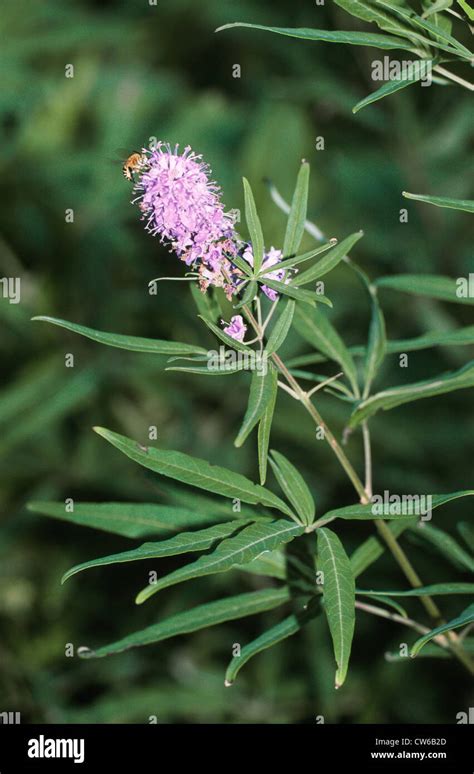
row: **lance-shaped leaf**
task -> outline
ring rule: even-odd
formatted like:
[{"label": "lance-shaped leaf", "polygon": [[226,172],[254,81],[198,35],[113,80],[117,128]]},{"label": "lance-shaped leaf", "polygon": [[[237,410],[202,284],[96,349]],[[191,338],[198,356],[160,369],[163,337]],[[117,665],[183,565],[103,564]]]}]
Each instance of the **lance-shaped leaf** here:
[{"label": "lance-shaped leaf", "polygon": [[243,177],[245,208],[245,213],[247,225],[252,245],[253,259],[253,268],[255,275],[259,272],[262,264],[264,253],[264,239],[261,224],[258,215],[252,190],[250,185],[247,179]]},{"label": "lance-shaped leaf", "polygon": [[435,331],[429,332],[420,336],[408,339],[387,341],[387,353],[395,353],[421,350],[438,346],[448,346],[453,345],[458,346],[474,344],[474,325],[468,326],[452,331],[441,332]]},{"label": "lance-shaped leaf", "polygon": [[390,81],[384,84],[359,102],[351,109],[354,114],[371,104],[400,90],[417,83],[425,78],[430,73],[435,60],[418,60],[414,69],[412,65],[406,72],[402,72],[401,77]]},{"label": "lance-shaped leaf", "polygon": [[381,29],[394,34],[409,38],[412,31],[409,26],[405,25],[390,13],[388,8],[387,12],[372,2],[365,0],[335,0],[336,4],[352,15],[369,23],[373,22]]},{"label": "lance-shaped leaf", "polygon": [[248,436],[260,420],[265,412],[268,405],[274,398],[275,392],[277,388],[278,373],[271,363],[268,363],[266,373],[262,373],[257,370],[252,371],[252,376],[248,404],[241,428],[233,444],[238,448],[242,446]]},{"label": "lance-shaped leaf", "polygon": [[471,213],[474,213],[474,200],[463,200],[446,197],[442,197],[416,194],[404,191],[401,193],[405,198],[414,200],[440,207],[455,209]]},{"label": "lance-shaped leaf", "polygon": [[271,279],[268,277],[262,278],[261,283],[271,288],[281,294],[313,306],[317,303],[321,303],[332,307],[332,302],[324,294],[299,288],[292,285]]},{"label": "lance-shaped leaf", "polygon": [[267,471],[268,454],[270,435],[277,395],[278,389],[277,381],[273,384],[274,390],[272,395],[260,420],[258,428],[258,440],[257,442],[260,482],[262,486],[265,484]]},{"label": "lance-shaped leaf", "polygon": [[381,409],[388,410],[407,403],[448,393],[460,389],[464,389],[474,386],[474,360],[456,372],[448,372],[437,377],[403,386],[382,391],[373,395],[360,403],[352,414],[349,424],[351,428],[355,427],[362,421],[373,415]]},{"label": "lance-shaped leaf", "polygon": [[201,605],[189,610],[179,613],[113,643],[94,650],[87,648],[80,648],[79,655],[83,657],[102,657],[121,652],[132,648],[162,641],[178,635],[190,633],[222,623],[226,621],[239,619],[275,608],[285,603],[289,598],[289,593],[287,589],[265,589],[235,596]]},{"label": "lance-shaped leaf", "polygon": [[156,534],[167,536],[188,529],[196,528],[229,519],[229,515],[219,511],[218,506],[195,512],[195,509],[166,505],[139,503],[74,503],[73,510],[69,510],[64,502],[45,502],[40,501],[28,503],[28,510],[44,515],[79,525],[89,527],[132,538],[138,538]]},{"label": "lance-shaped leaf", "polygon": [[[294,255],[284,259],[278,263],[271,266],[271,272],[275,272],[279,270],[291,268],[301,263],[305,262],[318,255],[331,249],[339,241],[335,238],[331,238],[327,244],[316,247],[309,251],[298,256]],[[269,271],[268,267],[260,274],[268,273]]]},{"label": "lance-shaped leaf", "polygon": [[316,308],[311,310],[298,304],[295,311],[294,322],[297,332],[310,344],[329,358],[339,363],[348,379],[355,394],[358,392],[357,373],[353,359],[341,338],[332,324],[324,314]]},{"label": "lance-shaped leaf", "polygon": [[367,32],[345,31],[335,31],[306,28],[281,28],[241,22],[236,22],[221,26],[215,31],[217,32],[236,27],[246,27],[270,32],[286,36],[304,39],[314,41],[318,41],[375,47],[383,49],[404,49],[412,51],[415,46],[402,38],[394,36]]},{"label": "lance-shaped leaf", "polygon": [[94,559],[75,566],[65,573],[61,582],[63,583],[74,575],[84,570],[101,566],[143,560],[147,560],[206,550],[224,538],[228,537],[249,524],[248,520],[239,519],[192,532],[184,532],[167,540],[156,542],[147,542],[135,549]]},{"label": "lance-shaped leaf", "polygon": [[[221,356],[219,352],[212,353],[208,353],[207,361],[207,365],[203,366],[169,366],[164,369],[167,371],[172,371],[190,373],[206,376],[216,377],[234,374],[247,369],[250,361],[244,358],[239,359],[235,359],[233,355],[234,350],[227,350],[223,358]],[[230,352],[232,356],[231,359],[227,359],[226,355]],[[251,353],[252,351],[249,347],[246,352]],[[253,356],[249,354],[250,359]]]},{"label": "lance-shaped leaf", "polygon": [[438,635],[443,634],[448,631],[460,628],[474,622],[474,604],[471,604],[457,617],[448,622],[433,629],[428,633],[417,640],[411,649],[411,656],[413,657],[417,655],[423,647],[428,642]]},{"label": "lance-shaped leaf", "polygon": [[[417,658],[453,659],[454,655],[451,649],[433,643],[429,643],[423,647],[421,651],[417,654]],[[386,652],[384,655],[386,661],[393,662],[406,662],[406,655],[401,655],[399,651],[394,652]],[[474,640],[465,637],[462,644],[463,650],[469,653],[474,653]]]},{"label": "lance-shaped leaf", "polygon": [[376,288],[370,284],[369,293],[370,291],[372,309],[369,329],[368,344],[365,363],[365,378],[364,397],[369,395],[372,383],[376,376],[385,355],[386,347],[386,334],[384,317],[377,296]]},{"label": "lance-shaped leaf", "polygon": [[299,171],[288,218],[283,248],[283,255],[286,257],[296,253],[298,250],[304,233],[307,209],[309,177],[310,168],[308,162],[303,162]]},{"label": "lance-shaped leaf", "polygon": [[[411,9],[408,11],[397,5],[388,3],[383,0],[376,0],[379,4],[389,9],[401,17],[410,24],[422,29],[429,34],[433,41],[427,38],[431,45],[470,61],[474,57],[473,53],[452,36],[444,29],[440,26],[437,26],[417,15]],[[439,42],[444,40],[444,43]]]},{"label": "lance-shaped leaf", "polygon": [[380,596],[411,597],[415,597],[428,595],[430,596],[464,594],[474,594],[474,583],[439,583],[407,590],[397,591],[356,590],[357,594],[375,597]]},{"label": "lance-shaped leaf", "polygon": [[355,586],[354,577],[350,561],[337,535],[327,528],[317,530],[318,540],[318,570],[322,572],[324,578],[323,591],[324,607],[331,634],[337,667],[335,679],[335,688],[341,687],[345,680],[347,673],[355,624]]},{"label": "lance-shaped leaf", "polygon": [[466,522],[461,522],[457,524],[457,529],[459,533],[472,553],[474,554],[474,525],[470,523]]},{"label": "lance-shaped leaf", "polygon": [[279,452],[272,450],[271,455],[270,462],[276,478],[282,490],[304,523],[308,525],[314,521],[315,513],[315,505],[314,500],[308,487],[302,476],[292,463],[291,463]]},{"label": "lance-shaped leaf", "polygon": [[320,607],[313,602],[299,613],[292,614],[243,647],[238,656],[234,656],[230,662],[225,675],[225,685],[230,687],[236,679],[238,673],[242,668],[252,657],[284,640],[298,632],[303,626],[318,615],[320,611]]},{"label": "lance-shaped leaf", "polygon": [[212,465],[206,461],[177,451],[161,450],[151,447],[144,447],[127,437],[100,427],[95,427],[95,431],[132,460],[147,468],[163,475],[193,486],[231,498],[236,498],[251,504],[256,504],[260,503],[271,508],[275,508],[291,516],[291,512],[283,501],[267,489],[255,484],[242,475],[216,465]]},{"label": "lance-shaped leaf", "polygon": [[305,271],[297,275],[292,281],[293,284],[300,286],[317,280],[332,270],[345,258],[352,248],[363,236],[363,231],[359,231],[349,236],[339,243],[314,265]]},{"label": "lance-shaped leaf", "polygon": [[385,502],[383,496],[375,494],[371,503],[365,504],[356,504],[331,510],[324,514],[317,523],[326,524],[337,518],[352,520],[381,519],[404,519],[422,515],[453,500],[474,495],[474,490],[461,490],[453,493],[420,495],[401,495],[399,500]]},{"label": "lance-shaped leaf", "polygon": [[42,321],[50,323],[66,329],[103,344],[114,347],[137,352],[154,354],[173,355],[205,354],[206,350],[199,346],[177,342],[123,335],[95,330],[91,328],[73,323],[64,320],[46,316],[39,316],[32,318],[35,321]]},{"label": "lance-shaped leaf", "polygon": [[265,551],[272,551],[280,545],[288,542],[298,535],[303,533],[304,527],[288,520],[281,519],[273,522],[254,523],[243,529],[235,536],[222,541],[213,552],[205,555],[193,562],[172,572],[146,587],[137,595],[136,602],[140,604],[157,592],[172,585],[196,578],[227,571],[236,566],[247,563]]},{"label": "lance-shaped leaf", "polygon": [[379,278],[375,282],[376,286],[393,289],[411,294],[424,296],[461,304],[474,304],[474,296],[469,294],[468,278],[464,278],[456,279],[443,276],[433,275],[424,275],[403,274]]},{"label": "lance-shaped leaf", "polygon": [[285,304],[282,311],[275,324],[266,344],[265,351],[268,356],[277,351],[281,346],[285,340],[291,326],[293,319],[295,307],[295,301],[292,299],[288,299]]},{"label": "lance-shaped leaf", "polygon": [[452,536],[444,531],[427,523],[424,523],[414,530],[415,535],[433,546],[455,566],[459,569],[474,572],[474,558],[462,548]]}]

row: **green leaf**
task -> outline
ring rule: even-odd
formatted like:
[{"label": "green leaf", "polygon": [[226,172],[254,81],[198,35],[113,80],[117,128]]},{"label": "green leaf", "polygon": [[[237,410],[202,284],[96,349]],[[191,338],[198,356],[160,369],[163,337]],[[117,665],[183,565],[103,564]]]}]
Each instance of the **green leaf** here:
[{"label": "green leaf", "polygon": [[[219,359],[218,362],[218,367],[211,367],[209,364],[205,366],[169,366],[164,370],[170,371],[190,373],[199,375],[216,377],[234,374],[247,369],[249,364],[244,360],[236,360],[235,362]],[[253,352],[249,347],[247,352]]]},{"label": "green leaf", "polygon": [[370,23],[374,22],[382,29],[391,33],[408,37],[411,31],[395,18],[371,3],[363,0],[335,0],[336,4],[355,17]]},{"label": "green leaf", "polygon": [[65,573],[61,582],[63,583],[74,575],[84,570],[95,567],[141,560],[147,560],[206,550],[222,539],[228,537],[249,524],[248,520],[238,519],[191,532],[184,532],[167,540],[156,542],[147,542],[135,549],[90,560],[75,566]]},{"label": "green leaf", "polygon": [[224,25],[215,30],[218,32],[235,27],[246,27],[270,32],[286,36],[304,39],[314,41],[320,41],[374,47],[384,49],[403,49],[412,51],[414,47],[404,39],[397,37],[388,35],[356,31],[334,31],[305,28],[287,28],[273,27],[241,22],[237,22]]},{"label": "green leaf", "polygon": [[456,372],[448,372],[424,381],[390,389],[380,392],[362,401],[357,407],[350,419],[349,426],[354,427],[368,417],[374,415],[379,409],[388,410],[401,405],[418,400],[448,393],[455,390],[468,388],[474,386],[474,361],[472,361]]},{"label": "green leaf", "polygon": [[[454,656],[452,650],[448,648],[444,648],[437,644],[432,644],[428,643],[417,656],[417,658],[431,658],[452,659]],[[390,662],[406,662],[406,656],[397,652],[385,652],[385,659]],[[463,649],[468,653],[474,653],[474,641],[472,641],[468,638],[463,638]]]},{"label": "green leaf", "polygon": [[296,512],[305,524],[309,525],[314,521],[315,513],[315,505],[314,500],[308,487],[302,476],[292,463],[291,463],[279,452],[272,450],[271,453],[273,459],[270,459],[271,466],[283,492],[294,508]]},{"label": "green leaf", "polygon": [[[432,38],[436,38],[429,44],[465,59],[470,60],[473,58],[474,54],[457,40],[442,28],[433,24],[414,13],[410,10],[409,12],[398,6],[391,6],[391,10],[406,20],[410,24],[418,27],[429,33]],[[382,0],[376,0],[380,5],[387,6],[389,5]],[[447,45],[443,45],[438,41],[443,40]]]},{"label": "green leaf", "polygon": [[406,74],[402,74],[402,78],[391,80],[384,84],[356,104],[351,110],[355,114],[367,106],[396,92],[407,87],[415,84],[426,77],[427,73],[431,72],[434,60],[418,60],[415,71],[410,70]]},{"label": "green leaf", "polygon": [[317,280],[335,268],[343,258],[345,258],[352,248],[363,236],[363,231],[359,231],[349,236],[339,243],[319,261],[313,266],[304,272],[298,275],[292,280],[293,284],[300,286]]},{"label": "green leaf", "polygon": [[457,2],[466,14],[471,21],[474,21],[474,10],[469,4],[466,0],[457,0]]},{"label": "green leaf", "polygon": [[154,583],[149,585],[139,592],[136,599],[137,605],[142,603],[160,590],[188,580],[228,571],[236,566],[247,563],[265,551],[272,551],[280,545],[286,543],[304,532],[304,526],[283,519],[272,522],[254,523],[243,529],[235,536],[222,541],[213,552],[206,554],[195,561],[166,575]]},{"label": "green leaf", "polygon": [[205,354],[206,350],[199,346],[177,342],[131,336],[105,332],[96,330],[60,319],[44,316],[36,316],[31,320],[48,322],[71,331],[98,342],[106,345],[131,351],[154,354],[174,355]]},{"label": "green leaf", "polygon": [[417,640],[411,649],[411,656],[415,657],[423,647],[425,644],[438,635],[467,625],[474,622],[474,604],[471,604],[456,618],[431,630],[430,632]]},{"label": "green leaf", "polygon": [[465,522],[461,522],[457,524],[457,529],[472,553],[474,553],[474,527],[471,523]]},{"label": "green leaf", "polygon": [[148,469],[182,482],[229,498],[238,499],[251,504],[262,504],[292,516],[291,512],[283,501],[267,489],[255,484],[242,475],[216,465],[212,465],[206,461],[177,451],[161,450],[151,447],[143,447],[134,441],[124,436],[101,427],[94,427],[95,431],[128,457]]},{"label": "green leaf", "polygon": [[252,278],[254,277],[254,271],[250,264],[238,255],[234,255],[228,260],[243,272],[247,277]]},{"label": "green leaf", "polygon": [[433,331],[414,338],[402,340],[387,341],[387,353],[396,353],[421,350],[437,346],[462,345],[467,345],[474,344],[474,325],[452,331],[442,332]]},{"label": "green leaf", "polygon": [[[305,253],[298,256],[294,255],[281,261],[278,263],[271,266],[271,273],[284,269],[292,268],[300,263],[305,262],[318,255],[331,249],[339,241],[333,237],[329,242],[321,246],[315,248]],[[261,274],[270,273],[268,266]]]},{"label": "green leaf", "polygon": [[354,577],[350,561],[338,536],[329,529],[317,529],[318,543],[318,570],[322,572],[324,578],[323,591],[324,607],[331,634],[337,667],[335,682],[336,689],[342,686],[345,680],[347,673],[355,624],[355,586]]},{"label": "green leaf", "polygon": [[233,338],[227,334],[220,328],[212,322],[199,314],[200,318],[206,325],[216,336],[218,338],[232,350],[236,350],[247,353],[249,352],[249,347],[243,343]]},{"label": "green leaf", "polygon": [[26,505],[30,511],[72,523],[97,529],[132,538],[138,538],[155,534],[171,535],[186,529],[200,527],[210,523],[220,522],[225,518],[222,513],[208,509],[204,512],[196,513],[189,508],[176,507],[165,505],[138,503],[75,503],[73,512],[66,511],[66,504],[62,502],[51,502],[35,501]]},{"label": "green leaf", "polygon": [[264,253],[264,239],[261,224],[258,215],[251,187],[247,179],[243,178],[246,220],[252,246],[254,262],[253,266],[254,274],[258,274],[262,264]]},{"label": "green leaf", "polygon": [[432,545],[459,569],[463,570],[467,569],[471,572],[474,572],[474,558],[463,549],[452,536],[440,529],[426,523],[414,529],[414,534]]},{"label": "green leaf", "polygon": [[421,275],[403,274],[379,278],[374,283],[379,287],[390,288],[396,290],[412,294],[430,297],[456,303],[467,304],[474,305],[474,295],[469,295],[468,290],[468,278],[460,278],[463,282],[449,277],[434,275]]},{"label": "green leaf", "polygon": [[357,594],[374,596],[372,597],[383,596],[409,597],[445,595],[462,594],[474,594],[474,583],[439,583],[408,590],[396,591],[355,590]]},{"label": "green leaf", "polygon": [[402,195],[406,198],[422,202],[444,208],[450,208],[472,213],[474,212],[474,200],[461,200],[452,198],[444,197],[430,196],[410,193],[403,190]]},{"label": "green leaf", "polygon": [[332,302],[325,296],[319,293],[298,288],[290,284],[285,283],[265,277],[265,278],[262,277],[261,282],[281,294],[313,306],[318,302],[332,307]]},{"label": "green leaf", "polygon": [[307,209],[309,177],[310,168],[308,162],[303,162],[298,173],[296,185],[288,218],[283,248],[283,255],[287,257],[297,252],[304,234]]},{"label": "green leaf", "polygon": [[354,362],[347,348],[332,324],[325,315],[316,308],[311,310],[297,304],[294,319],[295,328],[302,338],[330,359],[339,363],[350,383],[354,394],[358,394],[357,374]]},{"label": "green leaf", "polygon": [[[371,536],[358,546],[352,554],[350,560],[355,579],[360,575],[379,558],[383,555],[387,547],[376,536]],[[417,519],[413,518],[400,521],[392,521],[387,526],[394,537],[398,537],[411,526],[415,526]]]},{"label": "green leaf", "polygon": [[437,14],[451,7],[453,3],[453,0],[435,0],[429,5],[429,1],[423,3],[424,11],[421,18],[427,18],[433,14]]},{"label": "green leaf", "polygon": [[317,607],[313,604],[300,612],[291,615],[265,632],[257,638],[243,647],[238,656],[234,656],[230,662],[225,675],[225,685],[229,687],[235,680],[238,673],[242,668],[252,657],[284,640],[296,633],[307,623],[319,614],[319,604]]},{"label": "green leaf", "polygon": [[295,308],[295,301],[291,299],[288,299],[285,304],[281,313],[268,339],[265,349],[267,356],[269,356],[278,350],[285,340],[292,324]]},{"label": "green leaf", "polygon": [[[337,518],[352,520],[381,519],[407,519],[413,517],[414,515],[419,516],[416,511],[420,506],[417,498],[422,496],[404,495],[407,499],[404,504],[393,503],[392,506],[395,511],[395,505],[400,510],[412,511],[403,515],[385,513],[385,503],[380,502],[380,499],[367,504],[356,504],[331,510],[325,513],[317,523],[326,524]],[[433,510],[451,501],[462,497],[474,495],[474,490],[461,490],[453,493],[424,495],[424,505],[431,508]],[[430,505],[427,500],[427,496],[431,498]],[[383,513],[379,512],[381,507],[383,507]]]},{"label": "green leaf", "polygon": [[220,624],[226,621],[238,619],[276,608],[289,600],[289,593],[287,589],[265,589],[235,596],[201,605],[189,610],[179,613],[113,643],[102,647],[94,651],[89,649],[81,649],[79,656],[97,658],[124,651],[132,648],[162,641],[181,634],[186,634]]},{"label": "green leaf", "polygon": [[270,436],[272,423],[278,390],[278,384],[276,380],[273,386],[273,394],[268,402],[265,410],[260,420],[258,430],[258,454],[260,481],[262,486],[265,484],[267,471],[268,453]]},{"label": "green leaf", "polygon": [[252,371],[252,376],[248,404],[241,428],[233,444],[238,448],[241,447],[251,432],[262,417],[270,401],[274,400],[275,390],[277,389],[278,373],[276,369],[269,363],[265,375],[256,370]]},{"label": "green leaf", "polygon": [[386,348],[386,334],[384,317],[378,299],[376,289],[372,284],[369,289],[372,308],[365,365],[365,377],[364,398],[369,395],[372,383],[376,376],[385,356]]}]

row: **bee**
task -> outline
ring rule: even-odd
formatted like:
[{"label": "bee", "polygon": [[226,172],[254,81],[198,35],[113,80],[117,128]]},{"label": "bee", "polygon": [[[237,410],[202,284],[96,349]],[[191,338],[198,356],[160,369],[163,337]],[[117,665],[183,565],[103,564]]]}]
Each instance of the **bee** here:
[{"label": "bee", "polygon": [[122,167],[122,171],[125,178],[130,181],[134,181],[134,174],[138,172],[143,166],[147,158],[139,152],[135,151],[129,155],[123,163]]}]

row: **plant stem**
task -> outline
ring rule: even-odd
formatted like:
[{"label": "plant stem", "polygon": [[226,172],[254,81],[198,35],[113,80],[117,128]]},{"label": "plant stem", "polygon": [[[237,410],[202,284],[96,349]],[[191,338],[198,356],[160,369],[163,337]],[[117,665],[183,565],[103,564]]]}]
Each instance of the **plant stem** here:
[{"label": "plant stem", "polygon": [[371,447],[370,434],[367,421],[362,422],[362,429],[364,448],[365,470],[365,488],[369,501],[372,497],[373,492],[372,489],[372,466]]},{"label": "plant stem", "polygon": [[275,353],[271,356],[275,364],[284,376],[300,401],[314,420],[317,426],[322,429],[324,437],[336,455],[341,465],[347,474],[358,494],[362,503],[366,504],[368,501],[364,487],[359,477],[345,453],[335,437],[306,393],[300,386],[278,355]]},{"label": "plant stem", "polygon": [[474,91],[474,84],[473,84],[458,76],[446,70],[442,66],[436,65],[433,69],[445,77],[471,91]]},{"label": "plant stem", "polygon": [[[421,588],[424,584],[402,548],[384,520],[376,519],[375,524],[378,531],[413,588]],[[474,672],[474,665],[470,657],[464,650],[457,634],[453,632],[448,632],[449,646],[453,653],[472,675]],[[364,453],[366,465],[366,492],[372,491],[372,468],[370,434],[368,423],[364,422],[362,426],[364,442]],[[424,595],[419,598],[428,614],[437,626],[444,621],[440,609],[430,596]],[[370,491],[367,482],[370,481]]]}]

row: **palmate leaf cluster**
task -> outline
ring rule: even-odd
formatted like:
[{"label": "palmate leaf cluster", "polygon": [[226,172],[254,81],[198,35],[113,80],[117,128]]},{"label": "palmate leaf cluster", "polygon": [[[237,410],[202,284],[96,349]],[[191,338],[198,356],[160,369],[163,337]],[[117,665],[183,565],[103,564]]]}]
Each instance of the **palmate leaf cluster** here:
[{"label": "palmate leaf cluster", "polygon": [[[242,648],[230,661],[225,682],[231,684],[242,667],[254,655],[297,633],[318,615],[326,616],[336,661],[335,686],[340,688],[346,679],[356,622],[356,610],[366,596],[407,616],[396,597],[436,595],[473,595],[474,583],[456,581],[433,584],[412,590],[359,589],[357,580],[385,550],[380,540],[370,536],[349,553],[337,533],[337,520],[374,521],[373,505],[356,503],[319,513],[312,487],[287,457],[269,447],[282,365],[277,355],[292,327],[312,350],[287,365],[301,379],[321,378],[298,367],[329,361],[342,368],[341,379],[332,380],[326,391],[347,406],[347,425],[353,432],[375,414],[411,402],[474,386],[474,361],[455,371],[433,375],[423,381],[375,390],[386,354],[451,344],[474,344],[473,326],[448,333],[429,332],[402,343],[388,339],[379,295],[386,288],[458,303],[474,303],[473,298],[458,297],[456,280],[428,275],[395,275],[372,281],[352,258],[352,250],[364,234],[357,232],[334,244],[335,240],[301,255],[298,250],[307,224],[309,165],[302,163],[288,216],[281,266],[288,269],[318,259],[286,283],[275,283],[280,293],[275,318],[264,340],[264,350],[270,361],[265,375],[253,371],[250,379],[248,405],[234,444],[239,448],[256,429],[260,484],[232,470],[184,453],[145,445],[111,430],[96,426],[95,432],[130,459],[154,473],[206,492],[182,504],[80,503],[69,509],[62,503],[46,501],[30,503],[31,511],[133,538],[152,539],[136,548],[84,562],[66,572],[63,581],[85,570],[106,565],[192,554],[192,558],[180,567],[149,581],[135,596],[139,605],[160,591],[177,584],[236,569],[270,579],[260,590],[206,602],[104,646],[81,648],[83,657],[96,658],[281,607],[286,608],[286,617]],[[370,302],[371,316],[366,345],[348,348],[322,308],[332,303],[321,290],[304,291],[301,285],[317,282],[341,263],[359,278]],[[48,316],[38,318],[112,347],[169,356],[171,369],[216,376],[205,364],[207,350],[204,346],[107,333]],[[393,536],[411,533],[424,545],[434,548],[460,569],[473,574],[472,527],[459,524],[459,541],[441,530],[390,510],[377,517],[387,521]],[[260,272],[265,240],[250,184],[244,179],[247,227],[255,252],[255,265],[248,272],[245,312],[254,303],[255,291],[249,295],[247,288],[270,283]],[[193,292],[201,318],[208,330],[228,347],[246,351],[250,346],[229,338],[217,324],[221,313],[219,293],[203,298]],[[439,647],[429,650],[430,655],[447,655],[439,645],[442,633],[474,622],[473,604],[463,608],[461,600],[459,615],[412,642],[412,655],[416,655],[433,639]],[[431,494],[433,509],[474,493],[472,489],[445,494]],[[295,561],[290,548],[304,541],[309,550],[304,560]],[[269,462],[281,493],[277,494],[266,482]],[[176,358],[193,359],[198,365],[174,365]],[[448,206],[466,210],[466,202],[450,201]],[[471,649],[471,640],[466,637],[466,650]]]},{"label": "palmate leaf cluster", "polygon": [[[390,80],[353,106],[354,113],[377,101],[398,91],[420,82],[430,71],[435,81],[443,85],[453,85],[454,80],[439,66],[445,63],[471,64],[474,54],[458,37],[469,37],[472,10],[468,5],[450,0],[424,0],[420,3],[413,4],[406,0],[334,0],[335,4],[356,19],[356,25],[364,27],[355,31],[278,27],[239,21],[221,26],[217,31],[225,30],[235,27],[246,27],[310,41],[316,41],[368,47],[393,52],[399,51],[404,52],[404,59],[415,60],[419,65],[416,69],[405,68],[397,77]],[[364,31],[367,25],[378,27],[380,32]]]}]

